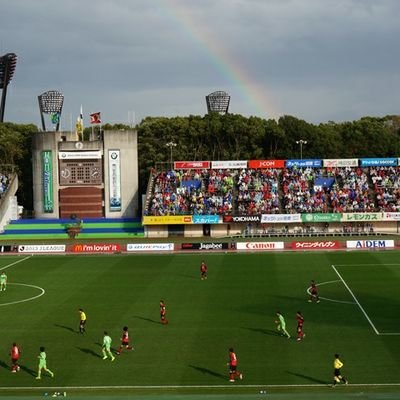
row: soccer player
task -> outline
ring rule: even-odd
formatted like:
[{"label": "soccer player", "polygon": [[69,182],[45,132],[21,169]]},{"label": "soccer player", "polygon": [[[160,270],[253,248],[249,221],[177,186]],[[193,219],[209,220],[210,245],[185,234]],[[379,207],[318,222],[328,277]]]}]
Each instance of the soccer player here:
[{"label": "soccer player", "polygon": [[341,382],[345,384],[348,384],[348,382],[341,374],[341,369],[343,366],[344,365],[339,358],[339,354],[335,354],[334,357],[334,364],[333,362],[334,368],[334,379],[332,387],[335,387],[337,383],[339,383]]},{"label": "soccer player", "polygon": [[207,266],[204,260],[201,263],[200,268],[201,276],[201,280],[203,280],[207,279]]},{"label": "soccer player", "polygon": [[11,372],[14,373],[20,371],[20,367],[18,364],[18,362],[21,352],[19,348],[15,342],[12,345],[11,352],[10,350],[11,362]]},{"label": "soccer player", "polygon": [[128,328],[126,325],[123,329],[121,340],[121,344],[119,349],[116,354],[120,355],[125,347],[126,350],[133,350],[133,347],[129,345],[129,337]]},{"label": "soccer player", "polygon": [[86,314],[81,307],[78,312],[79,312],[79,320],[80,318],[79,327],[79,333],[84,334],[86,330],[85,329],[86,321],[87,319]]},{"label": "soccer player", "polygon": [[278,324],[277,327],[278,331],[283,335],[281,336],[286,336],[289,340],[290,338],[290,336],[286,329],[286,323],[284,318],[282,314],[278,311],[276,314],[278,318],[279,319],[274,322],[277,324]]},{"label": "soccer player", "polygon": [[168,324],[168,320],[166,318],[166,306],[164,300],[160,300],[160,314],[161,324]]},{"label": "soccer player", "polygon": [[301,312],[299,311],[298,310],[296,314],[297,324],[297,341],[301,341],[305,336],[305,334],[303,330],[304,318]]},{"label": "soccer player", "polygon": [[233,348],[229,348],[229,361],[227,364],[229,367],[229,382],[235,382],[235,377],[238,377],[242,381],[243,377],[242,373],[237,370],[237,366],[238,362],[237,357],[235,353]]},{"label": "soccer player", "polygon": [[114,361],[115,359],[111,352],[111,346],[112,340],[111,338],[106,331],[104,331],[103,344],[102,346],[103,360],[106,360],[109,356],[111,359],[111,361]]},{"label": "soccer player", "polygon": [[0,275],[0,291],[6,291],[7,283],[7,276],[5,272],[3,271]]},{"label": "soccer player", "polygon": [[318,304],[320,301],[318,294],[318,291],[316,282],[313,280],[311,280],[310,294],[310,298],[309,298],[308,302],[312,302],[314,299]]},{"label": "soccer player", "polygon": [[46,362],[46,358],[45,347],[41,346],[43,347],[40,347],[40,353],[38,357],[39,358],[38,373],[36,379],[41,379],[41,374],[42,370],[43,370],[49,373],[52,378],[54,378],[54,373],[47,368]]}]

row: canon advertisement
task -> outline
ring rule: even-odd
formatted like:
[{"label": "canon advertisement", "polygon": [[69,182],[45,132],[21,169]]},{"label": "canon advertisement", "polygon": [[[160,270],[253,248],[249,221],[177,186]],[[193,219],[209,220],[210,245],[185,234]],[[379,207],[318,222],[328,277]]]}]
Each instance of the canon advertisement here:
[{"label": "canon advertisement", "polygon": [[212,242],[210,243],[182,243],[181,245],[181,249],[184,250],[205,250],[209,251],[212,250],[227,250],[231,247],[229,247],[229,243],[216,243]]},{"label": "canon advertisement", "polygon": [[284,242],[238,242],[236,246],[237,250],[245,250],[256,251],[277,250],[283,250],[284,248]]}]

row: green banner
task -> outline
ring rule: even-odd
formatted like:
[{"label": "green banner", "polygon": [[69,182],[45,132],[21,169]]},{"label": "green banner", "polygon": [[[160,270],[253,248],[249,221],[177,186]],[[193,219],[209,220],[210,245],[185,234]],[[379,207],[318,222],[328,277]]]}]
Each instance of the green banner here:
[{"label": "green banner", "polygon": [[314,214],[302,214],[301,216],[302,222],[316,223],[319,222],[328,222],[326,223],[333,222],[341,222],[342,220],[342,214],[340,213],[316,213]]},{"label": "green banner", "polygon": [[42,151],[42,166],[43,188],[43,193],[44,213],[52,213],[54,210],[53,185],[53,179],[52,156],[52,151]]}]

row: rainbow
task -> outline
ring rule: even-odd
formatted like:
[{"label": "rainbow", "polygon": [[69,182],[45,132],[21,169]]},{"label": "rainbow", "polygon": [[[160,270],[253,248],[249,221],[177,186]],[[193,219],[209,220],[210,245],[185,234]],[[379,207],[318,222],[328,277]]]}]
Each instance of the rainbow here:
[{"label": "rainbow", "polygon": [[244,100],[249,103],[251,109],[254,110],[252,114],[265,118],[278,118],[280,114],[271,100],[267,95],[264,87],[254,80],[247,70],[236,60],[230,55],[223,45],[218,41],[218,37],[210,34],[207,30],[203,28],[194,20],[187,7],[181,2],[174,0],[159,0],[162,10],[172,19],[185,35],[191,37],[192,41],[199,46],[222,75],[236,87],[241,94]]}]

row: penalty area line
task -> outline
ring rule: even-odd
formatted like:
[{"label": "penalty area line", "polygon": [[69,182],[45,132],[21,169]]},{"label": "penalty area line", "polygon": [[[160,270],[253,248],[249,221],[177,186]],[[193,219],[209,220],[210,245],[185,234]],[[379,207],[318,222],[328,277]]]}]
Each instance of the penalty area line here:
[{"label": "penalty area line", "polygon": [[332,265],[331,266],[350,294],[353,298],[357,305],[360,309],[371,326],[376,334],[377,335],[381,334],[378,331],[372,321],[364,309],[361,305],[358,300],[354,294],[341,275],[335,267],[336,266]]}]

